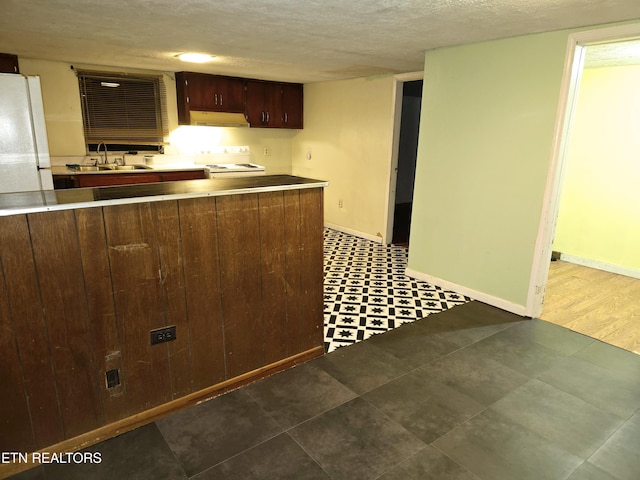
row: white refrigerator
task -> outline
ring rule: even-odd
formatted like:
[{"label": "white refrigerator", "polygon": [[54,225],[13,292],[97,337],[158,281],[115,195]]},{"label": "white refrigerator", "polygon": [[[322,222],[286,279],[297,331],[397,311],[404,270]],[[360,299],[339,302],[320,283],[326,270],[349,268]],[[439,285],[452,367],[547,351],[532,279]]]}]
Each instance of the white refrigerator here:
[{"label": "white refrigerator", "polygon": [[40,81],[40,77],[0,73],[0,193],[5,193],[47,190],[53,190],[53,184]]}]

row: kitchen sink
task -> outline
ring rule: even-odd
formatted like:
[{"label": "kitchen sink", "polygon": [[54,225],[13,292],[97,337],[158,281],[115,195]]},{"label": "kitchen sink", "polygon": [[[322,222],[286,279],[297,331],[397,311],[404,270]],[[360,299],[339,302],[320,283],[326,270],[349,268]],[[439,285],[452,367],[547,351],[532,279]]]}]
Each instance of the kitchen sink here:
[{"label": "kitchen sink", "polygon": [[98,171],[100,170],[98,166],[88,165],[72,165],[74,166],[69,165],[68,167],[72,169],[72,170],[84,172],[82,171]]},{"label": "kitchen sink", "polygon": [[99,165],[98,168],[100,170],[143,170],[152,169],[149,166],[136,164],[137,165]]},{"label": "kitchen sink", "polygon": [[118,171],[148,170],[153,169],[146,165],[139,164],[125,165],[106,164],[94,165],[67,164],[68,168],[77,172]]}]

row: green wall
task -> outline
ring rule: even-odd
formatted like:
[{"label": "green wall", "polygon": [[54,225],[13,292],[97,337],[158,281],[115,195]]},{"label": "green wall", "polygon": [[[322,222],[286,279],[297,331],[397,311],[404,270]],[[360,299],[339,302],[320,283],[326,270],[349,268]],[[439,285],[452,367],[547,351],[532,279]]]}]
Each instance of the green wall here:
[{"label": "green wall", "polygon": [[521,306],[526,303],[547,173],[549,165],[568,35],[567,30],[428,51],[425,56],[424,87],[409,257],[409,269]]}]

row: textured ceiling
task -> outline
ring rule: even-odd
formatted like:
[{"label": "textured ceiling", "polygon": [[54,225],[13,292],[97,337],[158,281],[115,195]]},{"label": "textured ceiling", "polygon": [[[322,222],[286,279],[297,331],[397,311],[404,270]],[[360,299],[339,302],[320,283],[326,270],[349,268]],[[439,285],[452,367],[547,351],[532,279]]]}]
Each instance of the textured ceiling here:
[{"label": "textured ceiling", "polygon": [[[107,65],[169,71],[189,70],[259,78],[305,82],[364,76],[388,72],[406,72],[423,70],[424,50],[447,46],[539,32],[640,18],[640,0],[255,0],[0,0],[0,52],[13,53],[23,57],[97,65]],[[217,61],[206,65],[184,64],[173,57],[186,50],[218,55]]]}]

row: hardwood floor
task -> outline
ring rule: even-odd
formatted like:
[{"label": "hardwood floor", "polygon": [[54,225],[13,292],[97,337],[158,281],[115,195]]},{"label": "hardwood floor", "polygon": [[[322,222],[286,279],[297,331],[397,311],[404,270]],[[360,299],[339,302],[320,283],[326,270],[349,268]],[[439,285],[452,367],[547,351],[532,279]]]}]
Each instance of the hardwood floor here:
[{"label": "hardwood floor", "polygon": [[541,319],[559,325],[630,351],[640,354],[640,280],[562,261],[556,261],[551,264]]}]

